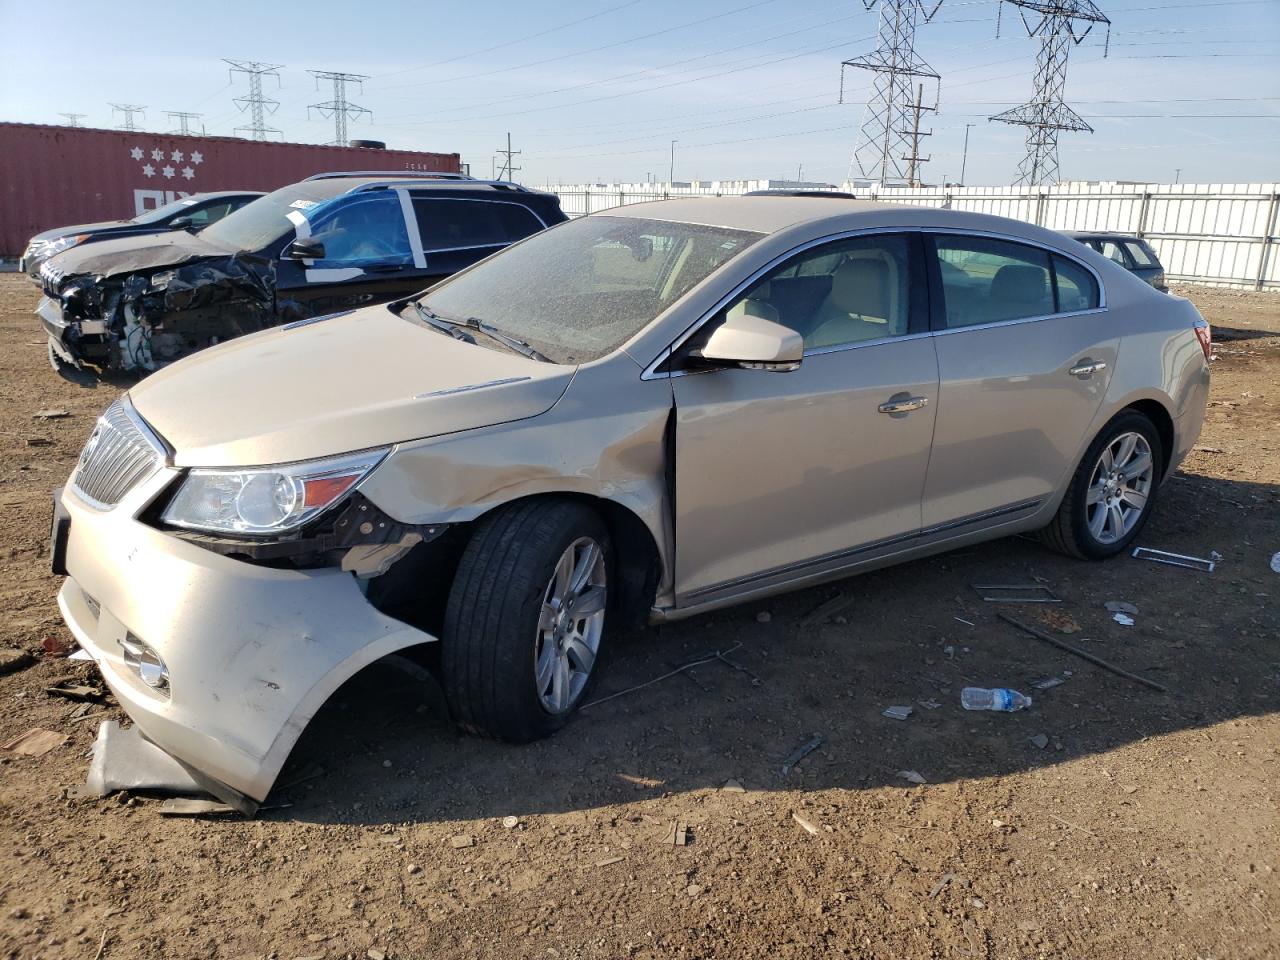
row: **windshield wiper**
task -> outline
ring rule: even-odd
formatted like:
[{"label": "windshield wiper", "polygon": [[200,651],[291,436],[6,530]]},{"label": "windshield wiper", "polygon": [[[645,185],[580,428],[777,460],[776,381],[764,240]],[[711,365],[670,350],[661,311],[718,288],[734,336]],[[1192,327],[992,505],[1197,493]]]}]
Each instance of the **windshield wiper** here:
[{"label": "windshield wiper", "polygon": [[460,322],[466,327],[477,330],[528,358],[542,362],[553,363],[551,359],[534,348],[526,342],[504,332],[492,325],[474,316]]},{"label": "windshield wiper", "polygon": [[455,338],[474,345],[476,341],[472,335],[464,331],[461,325],[454,321],[447,319],[436,314],[420,302],[414,300],[412,304],[420,319],[430,327]]}]

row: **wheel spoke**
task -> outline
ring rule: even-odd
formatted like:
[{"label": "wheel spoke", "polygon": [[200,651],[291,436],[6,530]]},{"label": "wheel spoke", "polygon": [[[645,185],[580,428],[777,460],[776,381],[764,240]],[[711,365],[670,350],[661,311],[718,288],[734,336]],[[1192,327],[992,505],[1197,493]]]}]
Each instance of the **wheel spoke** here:
[{"label": "wheel spoke", "polygon": [[1135,458],[1124,466],[1124,472],[1126,476],[1130,481],[1145,477],[1147,473],[1151,468],[1152,464],[1151,455],[1147,452],[1139,452]]},{"label": "wheel spoke", "polygon": [[1125,469],[1129,461],[1133,456],[1139,437],[1135,434],[1126,434],[1121,439],[1119,449],[1115,456],[1114,461],[1117,468],[1121,469]]},{"label": "wheel spoke", "polygon": [[1105,491],[1105,484],[1098,483],[1088,488],[1086,499],[1086,505],[1093,505],[1103,500]]},{"label": "wheel spoke", "polygon": [[1112,472],[1114,465],[1114,461],[1112,449],[1109,445],[1103,452],[1100,461],[1104,473],[1108,473]]},{"label": "wheel spoke", "polygon": [[567,657],[557,653],[554,659],[551,699],[554,710],[563,711],[568,703],[570,692],[570,667]]},{"label": "wheel spoke", "polygon": [[1147,494],[1130,487],[1124,487],[1121,492],[1121,497],[1124,501],[1135,509],[1141,511],[1146,505],[1148,498]]},{"label": "wheel spoke", "polygon": [[595,653],[582,637],[575,636],[571,638],[566,654],[576,668],[583,673],[590,673],[593,667],[595,659]]},{"label": "wheel spoke", "polygon": [[1089,519],[1089,529],[1091,534],[1095,540],[1101,540],[1108,515],[1108,508],[1104,503],[1095,507]]},{"label": "wheel spoke", "polygon": [[553,596],[562,601],[568,597],[573,573],[573,560],[571,551],[566,551],[559,561],[556,567],[553,580],[554,585]]},{"label": "wheel spoke", "polygon": [[1113,541],[1122,537],[1124,533],[1124,516],[1118,503],[1112,503],[1108,508],[1108,514],[1112,531],[1112,535],[1110,539]]},{"label": "wheel spoke", "polygon": [[536,681],[537,689],[540,695],[545,695],[552,683],[556,662],[558,658],[555,641],[547,640],[542,643],[536,665]]},{"label": "wheel spoke", "polygon": [[555,608],[552,604],[544,602],[541,608],[538,624],[538,632],[541,634],[549,631],[553,629],[557,612]]},{"label": "wheel spoke", "polygon": [[578,618],[588,617],[605,609],[606,595],[605,587],[591,586],[580,595],[573,606],[573,617]]},{"label": "wheel spoke", "polygon": [[576,564],[573,569],[569,584],[570,591],[575,594],[582,593],[586,587],[600,557],[600,549],[594,541],[588,541],[583,546]]}]

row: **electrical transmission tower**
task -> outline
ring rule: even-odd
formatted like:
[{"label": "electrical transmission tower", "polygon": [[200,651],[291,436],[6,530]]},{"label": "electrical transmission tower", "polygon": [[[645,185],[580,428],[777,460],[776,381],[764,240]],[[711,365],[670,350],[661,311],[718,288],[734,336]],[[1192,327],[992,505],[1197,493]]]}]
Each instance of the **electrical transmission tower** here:
[{"label": "electrical transmission tower", "polygon": [[920,21],[928,23],[940,8],[942,0],[932,3],[922,0],[862,0],[867,11],[879,2],[878,45],[874,52],[842,62],[840,103],[844,101],[844,70],[849,67],[871,71],[875,76],[872,91],[868,99],[858,142],[850,166],[851,178],[855,164],[863,175],[883,185],[888,181],[905,179],[902,163],[919,152],[912,145],[913,116],[917,118],[912,88],[917,80],[932,80],[935,85],[934,105],[928,109],[936,109],[939,76],[914,50],[916,29]]},{"label": "electrical transmission tower", "polygon": [[346,96],[346,87],[350,82],[359,85],[363,93],[362,81],[369,76],[338,72],[308,70],[316,78],[317,90],[321,80],[331,80],[333,84],[333,100],[308,106],[308,115],[313,108],[326,118],[333,117],[335,124],[335,145],[347,146],[347,119],[356,120],[362,115],[371,115],[371,110],[349,102]]},{"label": "electrical transmission tower", "polygon": [[504,180],[512,180],[515,172],[523,168],[513,166],[513,157],[521,154],[521,151],[512,149],[511,142],[511,136],[508,131],[507,138],[507,145],[505,150],[499,148],[496,152],[504,157],[501,167],[498,170],[495,179]]},{"label": "electrical transmission tower", "polygon": [[203,123],[199,123],[199,132],[194,129],[193,121],[198,120],[204,114],[178,111],[165,111],[168,117],[179,124],[178,129],[169,132],[173,134],[184,135],[198,135],[203,136],[205,132]]},{"label": "electrical transmission tower", "polygon": [[113,113],[120,112],[123,116],[123,122],[117,129],[132,132],[137,131],[139,128],[134,119],[135,114],[145,114],[145,107],[139,105],[110,103]]},{"label": "electrical transmission tower", "polygon": [[84,125],[79,121],[88,115],[80,113],[58,113],[59,116],[66,118],[67,122],[67,126],[75,128],[81,127]]},{"label": "electrical transmission tower", "polygon": [[1110,21],[1091,0],[1007,0],[1018,9],[1028,36],[1041,39],[1037,56],[1033,96],[1029,102],[988,119],[1027,127],[1025,156],[1019,165],[1019,175],[1015,183],[1033,186],[1057,183],[1059,179],[1058,132],[1093,132],[1092,127],[1063,101],[1063,95],[1070,49],[1084,40],[1096,24],[1103,23],[1108,27],[1108,48]]},{"label": "electrical transmission tower", "polygon": [[246,130],[253,140],[266,140],[269,134],[282,134],[278,128],[270,127],[265,124],[265,114],[275,114],[280,102],[263,96],[262,79],[265,75],[276,77],[279,86],[279,76],[278,71],[282,65],[224,59],[229,65],[229,75],[238,72],[247,74],[249,83],[249,92],[247,96],[237,97],[233,101],[242,112],[248,111],[250,115],[250,124],[235,127],[236,131]]}]

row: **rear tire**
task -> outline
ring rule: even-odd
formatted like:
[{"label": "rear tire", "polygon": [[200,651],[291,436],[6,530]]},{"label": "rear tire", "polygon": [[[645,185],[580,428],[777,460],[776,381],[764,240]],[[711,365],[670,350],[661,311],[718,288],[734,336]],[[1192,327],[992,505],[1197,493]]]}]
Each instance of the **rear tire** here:
[{"label": "rear tire", "polygon": [[1140,533],[1150,515],[1162,477],[1163,449],[1159,433],[1148,417],[1138,411],[1128,410],[1115,417],[1095,439],[1080,462],[1054,519],[1040,534],[1042,540],[1058,552],[1081,559],[1105,559],[1124,552]]},{"label": "rear tire", "polygon": [[600,516],[584,504],[540,498],[502,508],[482,519],[463,553],[448,597],[441,643],[441,675],[454,722],[469,732],[513,742],[526,742],[548,736],[563,726],[585,699],[598,676],[612,559],[608,530]]}]

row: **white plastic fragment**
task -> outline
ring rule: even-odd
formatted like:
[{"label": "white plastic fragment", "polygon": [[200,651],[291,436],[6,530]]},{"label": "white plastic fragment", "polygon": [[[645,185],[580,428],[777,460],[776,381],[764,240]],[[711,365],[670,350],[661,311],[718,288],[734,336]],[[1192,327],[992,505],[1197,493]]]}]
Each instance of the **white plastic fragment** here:
[{"label": "white plastic fragment", "polygon": [[905,720],[909,718],[913,712],[913,707],[906,705],[897,705],[888,707],[884,710],[882,715],[886,717],[898,720]]},{"label": "white plastic fragment", "polygon": [[1112,617],[1113,620],[1119,624],[1125,626],[1133,626],[1135,622],[1134,618],[1123,612],[1115,612]]}]

